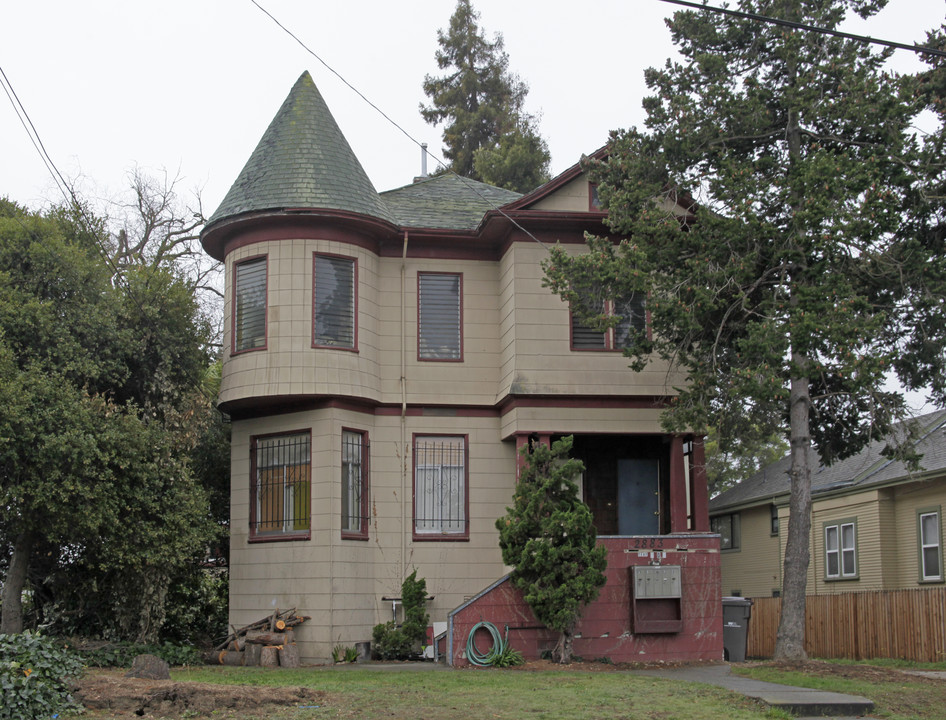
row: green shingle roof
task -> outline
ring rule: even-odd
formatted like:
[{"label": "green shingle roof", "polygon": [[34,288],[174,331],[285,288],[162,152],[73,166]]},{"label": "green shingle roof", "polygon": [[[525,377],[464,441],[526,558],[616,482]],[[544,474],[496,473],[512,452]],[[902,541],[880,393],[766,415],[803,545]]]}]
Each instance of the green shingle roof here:
[{"label": "green shingle roof", "polygon": [[250,212],[293,208],[330,209],[361,214],[395,223],[395,217],[381,199],[342,133],[308,72],[304,72],[295,84],[235,182],[218,208],[208,222],[208,226],[223,219]]},{"label": "green shingle roof", "polygon": [[519,193],[514,192],[451,174],[445,174],[431,177],[400,188],[382,193],[383,201],[396,217],[398,224],[403,227],[426,228],[438,228],[456,230],[473,230],[478,226],[487,211],[506,204],[520,197]]}]

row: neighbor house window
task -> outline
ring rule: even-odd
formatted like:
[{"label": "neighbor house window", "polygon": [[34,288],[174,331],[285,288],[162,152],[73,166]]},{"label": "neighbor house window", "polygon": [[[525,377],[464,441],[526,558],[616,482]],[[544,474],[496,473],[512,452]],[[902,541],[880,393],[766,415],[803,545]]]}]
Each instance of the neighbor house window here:
[{"label": "neighbor house window", "polygon": [[777,536],[779,533],[779,522],[778,509],[776,505],[772,504],[770,507],[770,534],[773,536]]},{"label": "neighbor house window", "polygon": [[646,313],[643,293],[633,293],[629,298],[617,301],[607,301],[603,307],[604,314],[621,317],[617,325],[604,331],[600,331],[583,324],[575,314],[571,313],[571,349],[576,350],[621,350],[630,345],[634,335],[646,332]]},{"label": "neighbor house window", "polygon": [[309,537],[310,528],[311,468],[311,436],[309,432],[256,437],[251,440],[251,468],[252,474],[250,532],[251,539],[304,539]]},{"label": "neighbor house window", "polygon": [[462,360],[462,305],[461,301],[462,279],[461,274],[427,273],[418,273],[418,357],[422,360]]},{"label": "neighbor house window", "polygon": [[237,263],[234,268],[233,303],[233,353],[264,348],[266,344],[266,324],[267,260],[264,256]]},{"label": "neighbor house window", "polygon": [[356,349],[356,267],[355,260],[351,258],[316,254],[314,260],[314,273],[313,346],[352,349]]},{"label": "neighbor house window", "polygon": [[740,517],[738,513],[714,516],[710,519],[711,531],[720,535],[720,550],[735,550],[740,548]]},{"label": "neighbor house window", "polygon": [[857,577],[856,539],[856,523],[852,521],[846,521],[824,526],[825,539],[825,574],[827,579],[844,579]]},{"label": "neighbor house window", "polygon": [[367,539],[368,535],[368,448],[367,433],[345,430],[342,434],[341,489],[341,530],[344,537]]},{"label": "neighbor house window", "polygon": [[414,436],[414,535],[422,539],[468,536],[467,513],[467,483],[466,438],[461,436]]},{"label": "neighbor house window", "polygon": [[943,569],[941,517],[940,508],[926,510],[922,510],[917,512],[920,568],[920,582],[943,582]]}]

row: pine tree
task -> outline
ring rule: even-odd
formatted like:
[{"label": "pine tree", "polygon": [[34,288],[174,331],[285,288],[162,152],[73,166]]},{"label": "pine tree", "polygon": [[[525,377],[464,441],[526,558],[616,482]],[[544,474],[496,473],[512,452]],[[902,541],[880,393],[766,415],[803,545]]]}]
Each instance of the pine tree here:
[{"label": "pine tree", "polygon": [[[704,11],[685,11],[667,21],[683,61],[647,71],[646,81],[655,94],[644,101],[647,129],[614,132],[608,159],[594,167],[611,230],[629,239],[617,245],[599,238],[590,242],[590,254],[573,259],[556,250],[546,267],[549,285],[573,304],[591,292],[613,297],[646,292],[651,333],[637,335],[628,351],[640,371],[654,353],[675,365],[689,380],[664,420],[670,429],[719,427],[722,441],[751,443],[784,431],[792,453],[790,511],[776,657],[803,659],[806,580],[809,567],[811,447],[826,465],[886,436],[891,424],[907,413],[902,393],[887,389],[891,370],[907,390],[930,386],[937,401],[946,401],[943,236],[903,234],[904,212],[918,207],[917,144],[910,126],[921,105],[913,78],[894,76],[882,67],[890,52],[876,52],[866,43]],[[849,10],[867,17],[883,5],[872,0],[741,0],[737,9],[835,30]]]},{"label": "pine tree", "polygon": [[[423,119],[434,126],[445,122],[443,134],[446,158],[451,162],[449,169],[457,174],[525,193],[548,180],[549,152],[545,142],[538,133],[536,119],[524,112],[524,101],[529,89],[520,78],[509,71],[509,62],[501,33],[490,42],[478,24],[479,15],[473,8],[470,0],[459,0],[448,31],[439,30],[436,58],[439,69],[449,71],[442,77],[425,76],[423,88],[431,103],[420,108]],[[486,153],[477,159],[477,152]]]},{"label": "pine tree", "polygon": [[571,436],[556,441],[551,448],[541,443],[523,450],[526,463],[521,473],[511,508],[507,508],[507,515],[497,520],[496,526],[500,533],[500,546],[504,563],[513,567],[511,581],[519,589],[538,620],[550,629],[560,633],[560,639],[552,654],[555,661],[565,663],[570,662],[574,629],[585,605],[595,599],[605,582],[606,547],[597,545],[592,513],[580,499],[575,478],[584,470],[581,461],[567,457],[573,443]]}]

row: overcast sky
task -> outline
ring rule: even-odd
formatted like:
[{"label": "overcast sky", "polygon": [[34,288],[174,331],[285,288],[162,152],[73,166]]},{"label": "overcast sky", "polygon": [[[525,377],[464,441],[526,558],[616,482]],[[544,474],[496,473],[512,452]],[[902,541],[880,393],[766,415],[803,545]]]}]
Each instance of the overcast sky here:
[{"label": "overcast sky", "polygon": [[[378,191],[406,185],[420,171],[420,151],[412,140],[386,120],[248,0],[165,0],[158,2],[95,0],[33,0],[6,4],[1,15],[0,64],[55,163],[66,178],[86,177],[84,185],[102,196],[114,195],[127,186],[127,172],[135,165],[182,175],[181,189],[201,188],[206,215],[215,210],[299,75],[308,69]],[[531,87],[526,109],[541,114],[540,130],[550,145],[554,175],[605,143],[609,129],[642,124],[643,71],[649,66],[662,65],[674,51],[663,18],[680,8],[655,0],[474,0],[483,29],[503,33],[511,66]],[[424,124],[418,112],[425,73],[439,74],[434,58],[437,28],[447,28],[455,0],[349,0],[329,3],[312,0],[257,0],[268,11],[412,137],[440,155],[441,129]],[[0,195],[32,206],[58,198],[47,172],[6,96],[0,93]],[[943,0],[895,0],[869,25],[850,23],[846,29],[902,42],[919,41],[945,18]],[[897,59],[909,69],[912,54],[900,51]]]}]

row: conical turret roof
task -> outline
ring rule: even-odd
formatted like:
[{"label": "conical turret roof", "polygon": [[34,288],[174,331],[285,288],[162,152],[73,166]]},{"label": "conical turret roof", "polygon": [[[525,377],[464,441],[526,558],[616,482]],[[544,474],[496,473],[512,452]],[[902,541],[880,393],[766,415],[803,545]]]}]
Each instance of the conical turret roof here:
[{"label": "conical turret roof", "polygon": [[228,193],[208,222],[208,226],[225,219],[252,212],[286,209],[327,209],[361,214],[395,223],[395,219],[378,194],[338,126],[309,73],[305,71],[295,84]]}]

